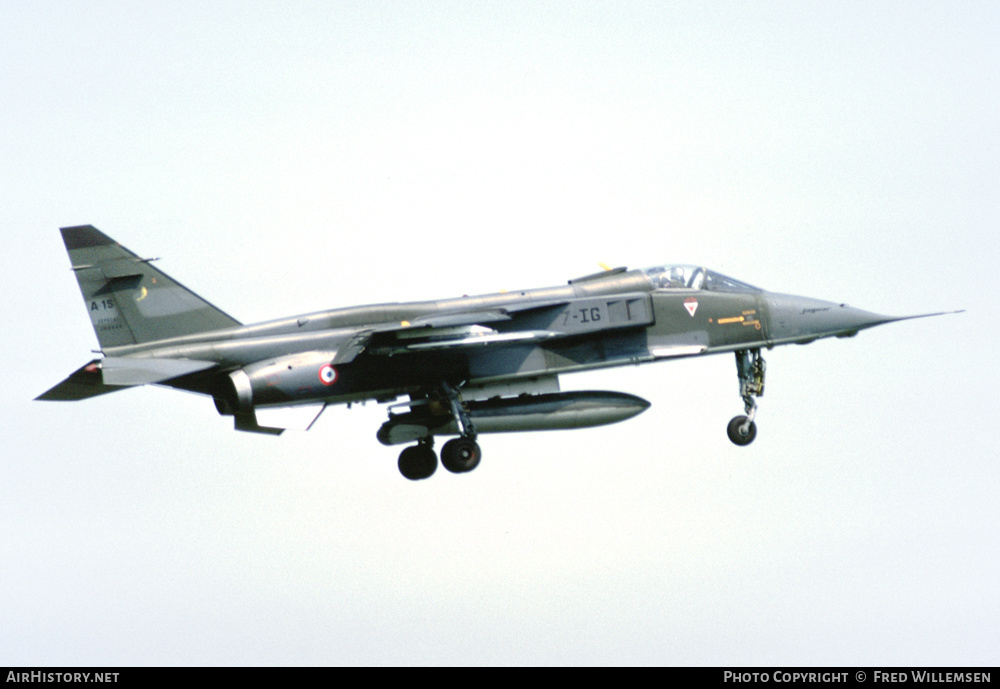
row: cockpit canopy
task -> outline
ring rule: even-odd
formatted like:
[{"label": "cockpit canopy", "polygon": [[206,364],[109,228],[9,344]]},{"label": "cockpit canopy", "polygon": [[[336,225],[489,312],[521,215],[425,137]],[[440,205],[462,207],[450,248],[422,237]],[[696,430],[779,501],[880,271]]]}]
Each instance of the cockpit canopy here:
[{"label": "cockpit canopy", "polygon": [[688,289],[727,292],[752,293],[763,291],[761,289],[699,266],[683,264],[670,264],[641,270],[651,281],[655,289]]}]

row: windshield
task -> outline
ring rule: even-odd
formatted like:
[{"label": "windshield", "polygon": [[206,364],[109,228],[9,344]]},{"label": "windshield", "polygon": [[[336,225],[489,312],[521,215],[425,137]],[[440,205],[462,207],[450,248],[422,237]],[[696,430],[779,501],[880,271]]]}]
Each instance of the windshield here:
[{"label": "windshield", "polygon": [[753,286],[699,266],[683,264],[670,264],[641,270],[651,281],[655,289],[688,289],[727,292],[761,292],[759,288]]}]

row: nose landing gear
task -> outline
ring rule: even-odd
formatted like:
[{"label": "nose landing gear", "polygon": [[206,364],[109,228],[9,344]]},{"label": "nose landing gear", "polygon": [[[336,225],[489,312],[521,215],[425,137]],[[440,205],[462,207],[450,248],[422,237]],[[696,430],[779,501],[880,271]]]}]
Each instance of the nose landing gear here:
[{"label": "nose landing gear", "polygon": [[743,446],[750,444],[755,439],[757,430],[754,420],[757,409],[757,404],[754,398],[763,395],[766,364],[759,349],[752,350],[740,350],[735,352],[738,375],[740,386],[740,394],[744,402],[746,414],[734,417],[728,424],[727,433],[730,440],[736,445]]}]

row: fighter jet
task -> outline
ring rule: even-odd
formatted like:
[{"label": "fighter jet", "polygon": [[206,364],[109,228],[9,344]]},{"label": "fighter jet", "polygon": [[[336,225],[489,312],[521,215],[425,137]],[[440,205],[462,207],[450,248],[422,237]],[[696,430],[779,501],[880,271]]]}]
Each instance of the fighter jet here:
[{"label": "fighter jet", "polygon": [[826,337],[851,337],[864,329],[891,322],[940,314],[899,317],[884,316],[837,303],[767,291],[698,265],[675,264],[632,270],[620,267],[573,279],[564,285],[439,300],[346,307],[245,326],[152,265],[155,259],[138,256],[90,225],[61,228],[62,236],[103,356],[90,361],[37,400],[79,400],[140,385],[159,384],[212,397],[219,414],[233,418],[235,430],[278,435],[285,429],[258,422],[258,410],[309,405],[312,423],[327,406],[374,400],[388,405],[388,418],[375,435],[384,445],[408,445],[397,458],[400,472],[411,481],[430,477],[438,466],[435,436],[455,436],[441,446],[441,463],[452,473],[470,472],[483,456],[476,438],[483,433],[581,428],[620,422],[645,411],[651,403],[631,394],[603,391],[560,392],[560,374],[723,353],[734,355],[744,412],[728,422],[728,438],[741,447],[756,439],[757,398],[764,392],[766,366],[761,351],[778,345],[803,344]]}]

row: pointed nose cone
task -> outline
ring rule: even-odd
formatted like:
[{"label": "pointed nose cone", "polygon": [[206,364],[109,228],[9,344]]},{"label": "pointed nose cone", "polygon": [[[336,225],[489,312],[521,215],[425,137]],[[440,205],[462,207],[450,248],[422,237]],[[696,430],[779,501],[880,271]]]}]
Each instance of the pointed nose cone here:
[{"label": "pointed nose cone", "polygon": [[864,329],[891,322],[920,316],[894,317],[877,314],[837,303],[791,295],[767,293],[765,297],[768,309],[769,339],[776,344],[789,343],[807,343],[822,337],[849,337]]}]

